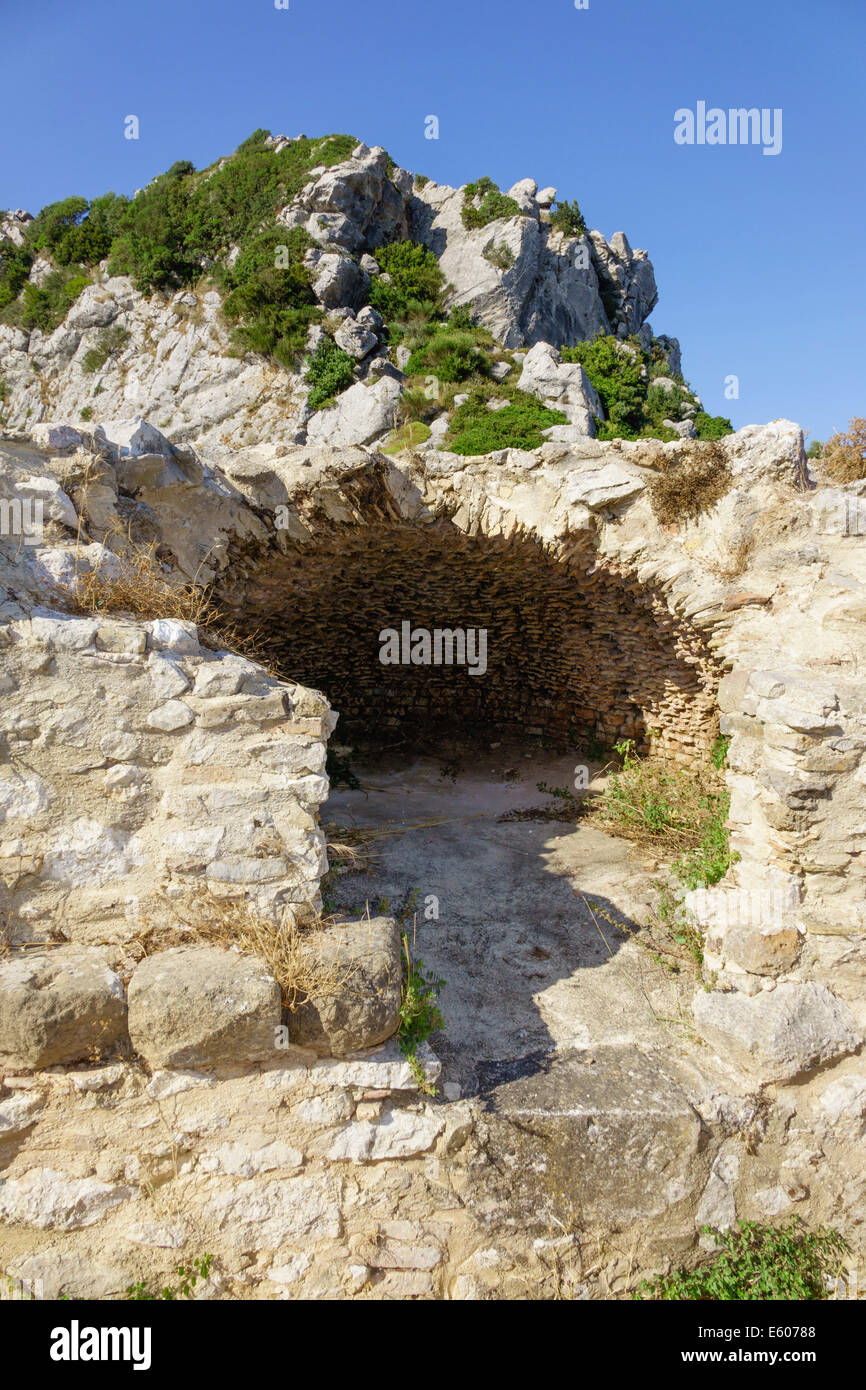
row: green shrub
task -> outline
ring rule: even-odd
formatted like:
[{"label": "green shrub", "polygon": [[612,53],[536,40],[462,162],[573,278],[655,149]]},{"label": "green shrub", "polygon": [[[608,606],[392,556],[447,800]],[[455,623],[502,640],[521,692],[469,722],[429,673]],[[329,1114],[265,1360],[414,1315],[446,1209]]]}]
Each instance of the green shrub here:
[{"label": "green shrub", "polygon": [[516,201],[501,192],[496,184],[486,176],[465,186],[461,216],[464,226],[470,230],[478,229],[497,219],[521,216],[521,210]]},{"label": "green shrub", "polygon": [[238,146],[236,153],[240,154],[266,147],[266,141],[271,137],[271,131],[264,128],[258,128]]},{"label": "green shrub", "polygon": [[376,259],[381,271],[390,276],[390,284],[377,275],[371,282],[370,303],[389,321],[404,321],[414,316],[429,320],[443,317],[442,301],[445,279],[435,255],[421,244],[406,240],[376,250]]},{"label": "green shrub", "polygon": [[345,389],[353,384],[355,363],[353,358],[336,345],[332,338],[326,337],[320,342],[310,361],[305,378],[312,388],[308,402],[311,409],[317,410]]},{"label": "green shrub", "polygon": [[486,358],[476,345],[475,337],[471,332],[457,331],[445,328],[434,333],[423,346],[414,350],[406,366],[406,374],[411,375],[430,373],[449,383],[460,382],[485,369]]},{"label": "green shrub", "polygon": [[[11,249],[0,243],[0,311],[6,320],[50,330],[63,316],[57,285],[46,282],[38,291],[24,284],[35,252],[50,255],[59,266],[78,270],[108,257],[111,273],[130,275],[139,291],[170,290],[198,282],[204,269],[211,269],[226,295],[226,314],[234,322],[233,341],[238,350],[266,353],[286,367],[294,366],[303,349],[309,324],[320,317],[302,258],[311,241],[303,231],[277,227],[274,214],[300,191],[314,165],[330,166],[347,157],[357,142],[352,136],[337,135],[294,141],[278,153],[265,144],[269,132],[259,129],[243,142],[234,156],[198,173],[190,161],[179,160],[131,200],[109,193],[89,203],[79,196],[46,206],[28,227],[26,248]],[[289,247],[289,265],[284,268],[275,264],[275,249],[284,244]],[[231,269],[226,256],[233,246],[241,249]]]},{"label": "green shrub", "polygon": [[55,256],[58,247],[70,230],[77,226],[86,215],[89,207],[88,200],[79,196],[73,196],[45,206],[32,221],[27,224],[25,234],[27,242],[37,251]]},{"label": "green shrub", "polygon": [[83,289],[91,282],[88,276],[80,273],[81,267],[67,267],[49,273],[40,286],[30,283],[24,285],[20,302],[20,325],[26,330],[39,329],[44,332],[51,332],[62,321],[69,309]]},{"label": "green shrub", "polygon": [[509,405],[493,412],[487,408],[487,396],[482,392],[472,392],[469,400],[457,409],[452,417],[445,447],[456,453],[464,455],[482,455],[510,447],[528,450],[538,448],[545,442],[541,431],[549,426],[566,423],[566,416],[561,412],[547,408],[533,396],[513,388],[508,394]]},{"label": "green shrub", "polygon": [[586,234],[587,228],[584,218],[576,201],[571,202],[565,200],[556,202],[555,208],[551,215],[550,226],[570,237],[582,236]]},{"label": "green shrub", "polygon": [[0,313],[18,297],[28,277],[34,258],[34,253],[26,246],[17,246],[11,239],[0,239]]},{"label": "green shrub", "polygon": [[88,422],[93,418],[93,409],[89,406],[84,406],[80,412],[80,416],[83,421]]},{"label": "green shrub", "polygon": [[112,353],[120,351],[125,347],[131,337],[128,330],[120,325],[113,325],[100,332],[98,343],[85,354],[82,363],[83,370],[89,374],[99,370],[108,360]]},{"label": "green shrub", "polygon": [[670,1275],[641,1283],[636,1299],[699,1301],[817,1301],[828,1298],[827,1278],[838,1274],[847,1246],[840,1232],[824,1228],[810,1233],[794,1217],[787,1225],[775,1228],[749,1222],[738,1223],[738,1228],[719,1232],[709,1226],[702,1227],[702,1233],[714,1238],[720,1248],[705,1262],[692,1271],[680,1270]]},{"label": "green shrub", "polygon": [[[625,344],[611,335],[602,335],[590,342],[582,342],[562,349],[563,361],[580,362],[601,399],[606,417],[598,426],[598,437],[603,440],[653,438],[670,442],[680,437],[677,431],[663,423],[665,419],[678,420],[682,414],[682,407],[695,401],[694,395],[681,379],[671,389],[655,384],[655,378],[670,374],[660,345],[654,342],[650,353],[644,352],[638,339],[633,336]],[[699,412],[695,417],[696,436],[703,439],[715,439],[733,431],[729,421]]]},{"label": "green shrub", "polygon": [[232,335],[233,345],[240,351],[252,351],[272,356],[288,369],[293,369],[304,350],[309,324],[322,317],[311,287],[311,276],[303,261],[305,251],[314,243],[303,228],[288,229],[275,223],[244,244],[231,270],[223,271],[220,277],[224,290],[228,291],[223,306],[226,317],[235,323]]},{"label": "green shrub", "polygon": [[722,438],[734,432],[732,422],[725,417],[711,416],[703,411],[699,411],[694,417],[694,422],[697,438],[706,441]]},{"label": "green shrub", "polygon": [[599,432],[602,438],[618,437],[609,431],[623,431],[621,437],[636,438],[646,421],[644,410],[647,388],[641,355],[634,356],[625,350],[617,339],[610,335],[597,337],[593,342],[582,342],[562,349],[563,360],[582,364],[593,386],[600,396],[607,418],[608,432]]},{"label": "green shrub", "polygon": [[418,187],[423,189],[430,181],[428,176],[421,174],[416,174],[414,177],[414,182]]},{"label": "green shrub", "polygon": [[512,249],[504,243],[495,246],[492,241],[484,248],[483,255],[488,261],[502,271],[506,271],[515,264],[515,255]]}]

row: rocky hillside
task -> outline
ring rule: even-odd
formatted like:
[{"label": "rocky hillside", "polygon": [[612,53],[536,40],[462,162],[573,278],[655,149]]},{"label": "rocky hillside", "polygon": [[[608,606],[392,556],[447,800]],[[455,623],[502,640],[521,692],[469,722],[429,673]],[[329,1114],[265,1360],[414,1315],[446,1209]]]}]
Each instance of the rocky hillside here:
[{"label": "rocky hillside", "polygon": [[129,200],[110,193],[97,200],[69,197],[32,216],[20,210],[7,213],[0,224],[0,419],[8,432],[55,420],[86,425],[144,415],[175,438],[222,454],[266,437],[276,443],[367,444],[393,434],[393,449],[446,443],[457,452],[478,453],[501,447],[536,447],[562,429],[619,438],[719,435],[730,423],[710,420],[683,381],[677,341],[655,337],[647,318],[658,300],[652,263],[619,232],[609,240],[587,228],[578,207],[526,178],[503,194],[486,178],[457,190],[398,169],[385,151],[342,136],[289,139],[258,131],[231,156],[200,172],[181,161]]}]

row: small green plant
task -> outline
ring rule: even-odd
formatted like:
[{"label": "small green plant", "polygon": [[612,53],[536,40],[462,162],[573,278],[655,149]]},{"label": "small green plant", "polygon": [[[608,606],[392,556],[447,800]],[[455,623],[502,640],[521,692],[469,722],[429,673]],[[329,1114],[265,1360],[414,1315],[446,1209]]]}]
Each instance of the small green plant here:
[{"label": "small green plant", "polygon": [[520,208],[515,200],[502,193],[492,179],[485,176],[478,180],[467,184],[465,188],[461,215],[464,226],[470,230],[482,228],[492,221],[502,218],[509,218],[522,215]]},{"label": "small green plant", "polygon": [[497,268],[503,271],[510,269],[515,263],[515,252],[505,243],[495,244],[491,241],[484,249],[483,254],[486,259]]},{"label": "small green plant", "polygon": [[113,325],[100,333],[98,343],[85,354],[82,363],[83,370],[88,373],[94,373],[103,367],[113,353],[121,351],[129,341],[130,333],[126,328],[120,325]]},{"label": "small green plant", "polygon": [[726,762],[731,740],[731,736],[719,734],[711,747],[710,757],[714,767],[720,771],[724,766]]},{"label": "small green plant", "polygon": [[550,786],[546,781],[539,781],[536,785],[538,790],[542,793],[563,801],[578,808],[582,805],[581,801],[569,788],[565,787],[560,788]]},{"label": "small green plant", "polygon": [[749,1222],[739,1223],[738,1228],[723,1232],[704,1225],[702,1233],[713,1237],[719,1247],[710,1259],[691,1271],[679,1270],[667,1276],[642,1281],[634,1299],[697,1301],[821,1301],[828,1297],[828,1276],[837,1274],[847,1247],[840,1232],[825,1228],[810,1233],[795,1217],[786,1226],[771,1227]]},{"label": "small green plant", "polygon": [[423,189],[430,181],[429,177],[423,174],[415,174],[414,179],[415,184],[420,188]]},{"label": "small green plant", "polygon": [[550,226],[570,237],[582,236],[586,234],[587,228],[584,218],[576,201],[561,200],[557,202],[550,218]]},{"label": "small green plant", "polygon": [[146,1284],[144,1280],[140,1280],[128,1287],[126,1293],[126,1299],[134,1301],[154,1301],[158,1300],[175,1301],[179,1298],[191,1299],[199,1281],[205,1282],[209,1277],[214,1257],[208,1253],[201,1257],[193,1259],[190,1266],[178,1265],[176,1272],[178,1280],[177,1285],[168,1285],[156,1290]]},{"label": "small green plant", "polygon": [[353,383],[355,362],[353,358],[339,347],[332,338],[326,337],[321,341],[310,360],[306,373],[306,380],[312,387],[308,402],[311,409],[318,410]]},{"label": "small green plant", "polygon": [[429,1082],[417,1055],[417,1048],[435,1031],[445,1026],[437,1001],[446,981],[427,973],[423,961],[412,959],[408,933],[403,933],[404,974],[400,1012],[399,1044],[417,1084],[424,1094],[437,1095],[436,1088]]},{"label": "small green plant", "polygon": [[83,421],[88,422],[93,418],[93,408],[90,406],[84,406],[80,412],[80,417]]}]

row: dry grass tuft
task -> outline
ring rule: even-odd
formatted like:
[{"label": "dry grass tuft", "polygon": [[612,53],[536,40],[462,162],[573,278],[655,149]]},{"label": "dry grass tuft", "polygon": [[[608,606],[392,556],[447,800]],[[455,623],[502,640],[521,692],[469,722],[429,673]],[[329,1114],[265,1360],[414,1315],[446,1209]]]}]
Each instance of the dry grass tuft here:
[{"label": "dry grass tuft", "polygon": [[729,547],[726,555],[718,561],[708,563],[708,568],[720,578],[724,580],[729,580],[740,577],[748,567],[756,546],[756,535],[752,532],[748,533],[742,532]]},{"label": "dry grass tuft", "polygon": [[177,926],[149,926],[140,936],[147,954],[174,946],[203,943],[256,955],[265,962],[280,987],[283,1007],[292,1013],[309,1001],[345,993],[356,971],[356,966],[338,961],[318,949],[327,933],[328,919],[317,918],[309,925],[300,925],[290,910],[276,923],[262,916],[251,903],[245,900],[213,898],[204,892],[193,899],[184,912],[177,912]]},{"label": "dry grass tuft", "polygon": [[711,509],[732,488],[733,480],[723,448],[715,441],[700,441],[688,440],[672,457],[659,455],[663,462],[662,470],[649,486],[650,501],[659,522],[664,525],[670,525],[696,517]]},{"label": "dry grass tuft", "polygon": [[122,557],[107,550],[106,555],[118,561],[121,567],[119,573],[110,573],[107,567],[92,569],[78,575],[75,587],[67,596],[67,607],[72,611],[85,614],[119,613],[146,620],[161,618],[193,623],[203,644],[213,650],[230,650],[257,662],[274,675],[273,664],[262,634],[258,631],[244,632],[227,619],[206,588],[192,581],[179,582],[166,573],[155,543],[148,546],[132,546]]},{"label": "dry grass tuft", "polygon": [[825,443],[820,462],[824,472],[831,481],[840,484],[846,484],[866,479],[866,418],[856,417],[849,422],[849,429],[845,432],[837,432]]},{"label": "dry grass tuft", "polygon": [[123,558],[113,556],[113,552],[105,552],[119,561],[121,568],[118,574],[109,573],[107,566],[89,570],[78,575],[72,600],[82,613],[124,612],[139,618],[163,618],[189,622],[204,626],[217,622],[218,611],[205,590],[193,583],[175,583],[165,573],[154,546],[138,548]]}]

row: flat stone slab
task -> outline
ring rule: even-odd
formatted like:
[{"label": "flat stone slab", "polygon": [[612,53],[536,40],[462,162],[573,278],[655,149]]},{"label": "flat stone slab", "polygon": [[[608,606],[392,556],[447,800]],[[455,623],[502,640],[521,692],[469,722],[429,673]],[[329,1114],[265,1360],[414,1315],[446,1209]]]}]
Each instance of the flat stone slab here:
[{"label": "flat stone slab", "polygon": [[615,1223],[659,1215],[689,1195],[699,1183],[699,1165],[694,1165],[702,1123],[676,1083],[635,1047],[608,1046],[550,1056],[547,1066],[488,1091],[493,1147],[497,1158],[522,1186],[532,1188],[556,1208]]}]

